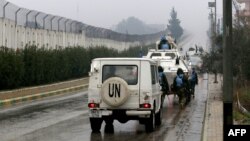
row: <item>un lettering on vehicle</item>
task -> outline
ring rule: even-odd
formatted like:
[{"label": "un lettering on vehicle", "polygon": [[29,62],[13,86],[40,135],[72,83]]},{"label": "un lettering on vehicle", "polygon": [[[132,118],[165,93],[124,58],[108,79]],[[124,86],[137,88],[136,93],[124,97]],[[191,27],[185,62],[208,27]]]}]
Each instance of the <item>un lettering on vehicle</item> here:
[{"label": "un lettering on vehicle", "polygon": [[109,97],[120,98],[121,96],[121,84],[111,83],[109,83],[108,92]]}]

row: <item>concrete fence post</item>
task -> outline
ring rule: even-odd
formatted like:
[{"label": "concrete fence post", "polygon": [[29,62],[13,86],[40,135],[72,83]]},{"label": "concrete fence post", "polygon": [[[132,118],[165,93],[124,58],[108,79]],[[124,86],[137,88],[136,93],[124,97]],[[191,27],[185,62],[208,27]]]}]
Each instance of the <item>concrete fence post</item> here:
[{"label": "concrete fence post", "polygon": [[25,25],[27,28],[28,24],[28,15],[34,11],[29,10],[29,11],[26,15],[26,25]]},{"label": "concrete fence post", "polygon": [[39,28],[38,27],[37,20],[37,18],[40,13],[39,11],[35,16],[35,29]]},{"label": "concrete fence post", "polygon": [[46,18],[50,15],[46,15],[43,19],[43,28],[45,31],[45,22]]},{"label": "concrete fence post", "polygon": [[50,21],[51,23],[51,32],[53,29],[53,21],[56,17],[57,16],[53,16]]}]

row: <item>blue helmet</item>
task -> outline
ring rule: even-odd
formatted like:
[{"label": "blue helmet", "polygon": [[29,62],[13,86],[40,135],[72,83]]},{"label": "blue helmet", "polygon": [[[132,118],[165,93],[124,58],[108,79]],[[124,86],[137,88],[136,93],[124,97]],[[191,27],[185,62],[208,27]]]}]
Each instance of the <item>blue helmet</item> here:
[{"label": "blue helmet", "polygon": [[166,38],[164,34],[161,38],[161,40],[166,40]]},{"label": "blue helmet", "polygon": [[177,71],[177,75],[182,74],[184,74],[184,70],[183,72],[182,68],[178,68]]}]

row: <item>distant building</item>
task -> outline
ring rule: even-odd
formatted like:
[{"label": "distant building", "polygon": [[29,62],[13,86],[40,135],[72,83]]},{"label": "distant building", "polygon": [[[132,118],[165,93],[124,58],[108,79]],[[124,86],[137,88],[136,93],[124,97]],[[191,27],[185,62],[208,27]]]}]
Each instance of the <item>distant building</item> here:
[{"label": "distant building", "polygon": [[239,9],[239,16],[245,18],[246,21],[249,25],[250,23],[250,0],[238,0],[236,1],[242,4],[243,2],[245,4],[245,8],[243,9]]}]

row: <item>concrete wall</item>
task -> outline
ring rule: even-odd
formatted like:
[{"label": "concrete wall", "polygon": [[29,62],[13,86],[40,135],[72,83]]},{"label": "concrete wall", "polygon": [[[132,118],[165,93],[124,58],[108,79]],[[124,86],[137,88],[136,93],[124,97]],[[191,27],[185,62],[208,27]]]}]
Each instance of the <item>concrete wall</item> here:
[{"label": "concrete wall", "polygon": [[139,46],[140,44],[141,43],[137,41],[133,42],[125,42],[112,40],[108,39],[100,38],[90,38],[86,37],[85,40],[85,45],[86,47],[93,46],[97,46],[95,45],[99,46],[104,45],[108,47],[118,49],[116,50],[121,51],[130,47],[131,46]]},{"label": "concrete wall", "polygon": [[59,46],[63,47],[74,46],[82,46],[86,47],[93,46],[104,46],[112,48],[115,48],[119,50],[122,50],[132,46],[140,45],[140,42],[138,41],[129,42],[117,41],[111,39],[99,38],[86,37],[84,31],[81,32],[83,33],[72,33],[68,32],[56,31],[40,29],[30,28],[18,25],[16,25],[14,21],[7,19],[0,18],[0,46],[4,46],[15,49],[25,47],[25,45],[36,45],[40,47],[44,46],[50,48],[55,48]]}]

